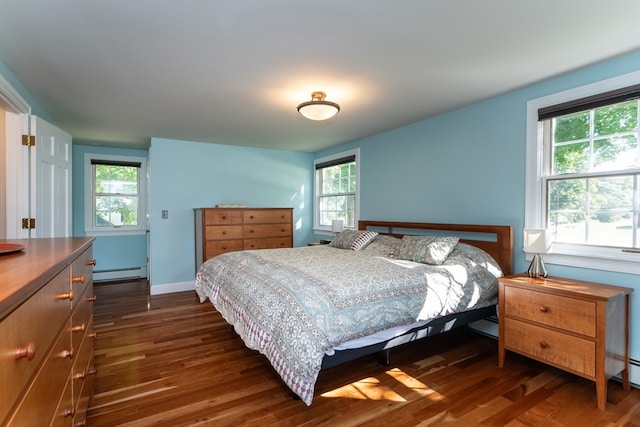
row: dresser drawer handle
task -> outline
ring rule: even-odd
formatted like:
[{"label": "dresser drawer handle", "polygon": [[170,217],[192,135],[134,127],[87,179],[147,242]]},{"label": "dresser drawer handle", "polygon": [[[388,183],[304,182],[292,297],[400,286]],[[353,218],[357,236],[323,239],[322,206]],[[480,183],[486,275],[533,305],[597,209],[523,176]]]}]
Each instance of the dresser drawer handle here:
[{"label": "dresser drawer handle", "polygon": [[227,233],[226,229],[225,231],[224,229],[222,232],[223,235],[226,235]]},{"label": "dresser drawer handle", "polygon": [[74,354],[73,350],[64,350],[59,353],[59,357],[65,359],[65,358],[72,359],[74,355]]},{"label": "dresser drawer handle", "polygon": [[549,344],[547,342],[543,341],[542,340],[539,344],[542,349],[545,349],[549,348]]},{"label": "dresser drawer handle", "polygon": [[253,233],[254,233],[254,230],[251,230],[248,232]]},{"label": "dresser drawer handle", "polygon": [[540,311],[544,313],[548,312],[548,310],[549,312],[548,307],[544,306],[540,306]]},{"label": "dresser drawer handle", "polygon": [[86,376],[86,372],[84,371],[80,372],[79,372],[73,375],[73,379],[76,380],[84,380]]},{"label": "dresser drawer handle", "polygon": [[83,323],[83,324],[76,326],[72,327],[72,332],[85,332],[86,330],[86,324]]},{"label": "dresser drawer handle", "polygon": [[222,218],[222,220],[226,220],[228,218],[224,215],[220,218]]},{"label": "dresser drawer handle", "polygon": [[86,261],[86,265],[90,265],[94,266],[98,263],[97,262],[95,259],[91,259]]},{"label": "dresser drawer handle", "polygon": [[75,411],[72,407],[71,409],[65,409],[62,413],[62,414],[65,418],[68,417],[72,417],[75,415]]},{"label": "dresser drawer handle", "polygon": [[250,215],[250,219],[254,219],[254,216],[252,215]]},{"label": "dresser drawer handle", "polygon": [[35,345],[33,342],[29,342],[26,347],[22,347],[15,350],[14,355],[14,357],[16,360],[27,357],[27,360],[31,360],[34,358],[36,351]]},{"label": "dresser drawer handle", "polygon": [[84,420],[77,421],[74,425],[74,427],[84,427],[88,424],[87,423],[86,419],[82,419]]},{"label": "dresser drawer handle", "polygon": [[90,302],[95,302],[97,300],[97,296],[93,295],[93,296],[87,298],[87,301]]},{"label": "dresser drawer handle", "polygon": [[74,295],[73,291],[72,290],[66,293],[58,294],[56,297],[57,300],[66,300],[73,301]]},{"label": "dresser drawer handle", "polygon": [[72,277],[72,283],[78,283],[82,284],[85,282],[85,278],[84,275],[82,275],[78,276]]}]

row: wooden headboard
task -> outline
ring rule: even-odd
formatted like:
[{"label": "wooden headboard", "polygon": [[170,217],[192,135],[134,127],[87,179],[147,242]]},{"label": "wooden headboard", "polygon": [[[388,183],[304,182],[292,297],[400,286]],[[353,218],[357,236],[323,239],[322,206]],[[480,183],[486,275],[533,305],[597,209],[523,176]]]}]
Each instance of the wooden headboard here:
[{"label": "wooden headboard", "polygon": [[512,226],[490,225],[454,224],[378,221],[367,221],[359,221],[358,230],[370,230],[398,237],[414,234],[435,235],[451,235],[460,237],[460,241],[480,248],[487,252],[497,261],[505,275],[513,274],[513,231]]}]

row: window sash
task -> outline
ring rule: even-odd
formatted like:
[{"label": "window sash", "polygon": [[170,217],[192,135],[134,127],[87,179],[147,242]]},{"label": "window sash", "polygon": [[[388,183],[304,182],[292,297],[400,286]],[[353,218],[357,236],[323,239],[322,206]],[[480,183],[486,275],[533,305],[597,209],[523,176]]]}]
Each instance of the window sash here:
[{"label": "window sash", "polygon": [[[358,161],[359,149],[356,149],[319,159],[314,162],[315,176],[315,197],[314,220],[314,229],[322,231],[330,231],[332,220],[337,219],[343,219],[345,228],[356,228],[358,220],[358,188],[359,166]],[[337,176],[326,177],[327,168],[332,168],[351,164],[348,173]]]}]

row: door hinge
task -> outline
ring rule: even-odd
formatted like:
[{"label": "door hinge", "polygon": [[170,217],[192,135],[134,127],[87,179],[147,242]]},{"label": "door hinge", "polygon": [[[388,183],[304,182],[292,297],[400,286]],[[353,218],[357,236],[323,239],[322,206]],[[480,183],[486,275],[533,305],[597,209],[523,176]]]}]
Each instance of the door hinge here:
[{"label": "door hinge", "polygon": [[35,223],[35,218],[22,218],[22,229],[34,229],[36,228]]},{"label": "door hinge", "polygon": [[25,146],[35,146],[36,141],[35,140],[35,135],[22,135],[22,145]]}]

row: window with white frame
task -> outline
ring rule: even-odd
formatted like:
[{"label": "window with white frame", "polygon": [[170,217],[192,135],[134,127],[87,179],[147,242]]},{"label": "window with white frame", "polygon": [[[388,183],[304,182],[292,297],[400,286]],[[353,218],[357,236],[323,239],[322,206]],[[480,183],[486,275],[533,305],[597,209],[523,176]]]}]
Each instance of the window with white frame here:
[{"label": "window with white frame", "polygon": [[145,207],[146,171],[146,159],[137,157],[85,154],[85,231],[89,234],[138,234],[146,232],[146,211]]},{"label": "window with white frame", "polygon": [[357,228],[359,199],[358,192],[359,167],[358,162],[359,150],[357,149],[318,159],[314,162],[315,170],[315,195],[314,228],[318,230],[331,230],[332,220],[342,219],[345,228]]},{"label": "window with white frame", "polygon": [[[640,273],[640,87],[638,75],[631,75],[530,102],[528,106],[527,174],[527,203],[525,221],[525,228],[548,228],[551,232],[553,243],[552,251],[544,257],[547,261],[561,264],[635,273]],[[533,131],[535,119],[535,136]]]}]

